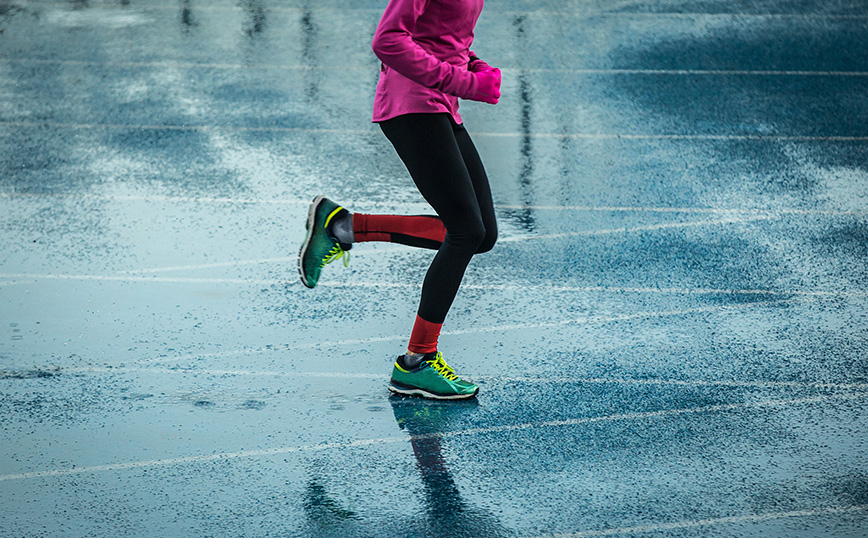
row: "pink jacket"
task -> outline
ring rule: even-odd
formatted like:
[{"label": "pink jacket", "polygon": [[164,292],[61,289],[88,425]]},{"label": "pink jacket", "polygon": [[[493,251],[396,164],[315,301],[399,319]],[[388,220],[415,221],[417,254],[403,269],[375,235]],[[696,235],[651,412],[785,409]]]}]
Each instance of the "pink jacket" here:
[{"label": "pink jacket", "polygon": [[476,80],[468,68],[475,26],[483,7],[484,0],[390,0],[376,31],[372,45],[373,51],[383,64],[374,100],[373,122],[383,121],[403,114],[445,112],[450,113],[457,124],[462,122],[458,109],[458,98],[472,95],[476,89]]}]

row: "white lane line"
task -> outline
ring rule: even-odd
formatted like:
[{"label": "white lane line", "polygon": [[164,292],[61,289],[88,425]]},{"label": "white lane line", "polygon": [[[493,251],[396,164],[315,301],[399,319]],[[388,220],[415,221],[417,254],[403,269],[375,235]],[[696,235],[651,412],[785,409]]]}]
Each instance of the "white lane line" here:
[{"label": "white lane line", "polygon": [[[191,271],[195,270],[265,264],[288,264],[287,272],[296,267],[298,256],[292,256],[284,257],[218,262],[177,266],[156,267],[141,269],[135,269],[120,271],[112,276],[131,275],[140,275],[164,272],[183,271]],[[412,250],[402,246],[384,247],[360,251],[354,250],[352,254],[353,259],[359,256],[370,256],[398,252],[412,252]],[[291,280],[296,280],[297,276],[293,275],[285,279],[271,279],[272,284],[285,284]],[[382,287],[405,287],[402,285],[392,285],[385,283]],[[367,283],[359,287],[371,287]],[[263,279],[256,282],[263,283]]]},{"label": "white lane line", "polygon": [[284,447],[272,449],[243,451],[235,452],[173,458],[91,466],[14,474],[0,475],[0,482],[12,480],[24,480],[38,478],[45,478],[78,474],[146,468],[203,463],[207,462],[232,460],[242,458],[254,458],[305,452],[322,451],[336,449],[344,450],[353,448],[401,442],[406,442],[406,437],[391,437],[386,438],[363,440],[348,442],[325,443],[292,447]]},{"label": "white lane line", "polygon": [[[573,325],[603,324],[642,319],[653,319],[665,317],[727,312],[757,307],[790,305],[794,300],[782,300],[756,302],[733,305],[721,305],[664,311],[604,316],[592,316],[540,323],[508,324],[457,330],[443,331],[440,336],[450,336],[534,329],[555,328]],[[323,340],[301,344],[287,344],[205,353],[182,355],[174,357],[159,357],[137,361],[136,364],[150,364],[223,357],[228,357],[275,352],[282,352],[329,347],[357,346],[383,342],[405,341],[408,337],[407,333],[398,335],[343,340],[339,341]]]},{"label": "white lane line", "polygon": [[[741,214],[774,216],[781,215],[803,215],[860,216],[868,214],[868,210],[835,210],[784,208],[719,208],[685,207],[601,206],[573,205],[528,205],[495,203],[494,208],[502,210],[533,211],[562,211],[628,213],[689,213],[723,215]],[[250,205],[256,204],[309,206],[310,200],[270,198],[200,197],[192,196],[144,195],[124,195],[77,193],[48,193],[0,192],[0,198],[18,198],[27,199],[56,198],[82,200],[115,201],[134,201],[180,203],[204,203]],[[368,207],[377,208],[409,209],[413,210],[420,209],[433,211],[426,202],[394,202],[360,201],[353,203],[355,211],[361,211]]]},{"label": "white lane line", "polygon": [[[589,8],[569,11],[540,9],[528,10],[486,10],[487,17],[510,16],[579,17],[635,18],[717,19],[748,19],[755,18],[820,20],[858,20],[868,18],[868,14],[798,13],[747,13],[743,12],[727,13],[687,12],[648,12],[602,11]],[[268,6],[265,12],[286,13],[369,13],[372,17],[383,13],[383,9],[351,6],[343,7],[318,6],[314,7],[276,6]],[[212,11],[221,11],[242,12],[247,8],[230,4],[207,4],[194,6],[194,10],[203,12]],[[69,10],[70,4],[58,2],[22,2],[13,0],[9,5],[27,8],[38,7],[51,7]],[[162,4],[136,4],[136,9],[141,12],[147,10],[161,10],[178,11],[180,7],[176,5]],[[89,8],[101,10],[128,10],[127,6],[107,3],[91,4]]]},{"label": "white lane line", "polygon": [[204,278],[170,277],[123,275],[98,275],[64,274],[0,273],[0,278],[42,280],[106,281],[125,282],[135,283],[139,282],[162,283],[203,284],[229,284],[252,285],[263,285],[286,284],[289,280],[261,279],[221,278]]},{"label": "white lane line", "polygon": [[868,214],[868,209],[859,211],[841,210],[780,208],[712,208],[690,207],[652,207],[630,206],[585,206],[573,205],[567,206],[543,205],[495,204],[495,208],[500,210],[537,211],[557,211],[631,213],[685,213],[727,215],[737,215],[741,214],[769,216],[790,215],[825,215],[840,216],[863,215]]},{"label": "white lane line", "polygon": [[492,14],[497,14],[515,16],[525,15],[532,16],[537,15],[557,17],[596,17],[619,18],[667,18],[690,19],[796,19],[825,21],[830,20],[855,20],[868,19],[868,14],[835,14],[813,13],[718,13],[684,12],[607,12],[589,10],[583,11],[563,11],[541,10],[517,11],[493,11]]},{"label": "white lane line", "polygon": [[834,390],[868,390],[868,383],[839,383],[817,382],[795,382],[720,380],[686,380],[652,379],[607,378],[529,377],[490,376],[477,376],[473,379],[488,380],[502,383],[557,384],[605,384],[667,386],[757,388],[788,388]]},{"label": "white lane line", "polygon": [[155,124],[127,124],[105,123],[69,122],[51,122],[15,121],[0,121],[0,126],[30,128],[45,128],[90,130],[109,129],[122,129],[152,131],[208,131],[231,132],[262,132],[291,133],[295,132],[319,134],[344,134],[359,135],[380,134],[375,128],[361,129],[341,129],[289,127],[264,127],[221,125],[207,125],[203,124],[189,125]]},{"label": "white lane line", "polygon": [[[832,291],[816,290],[789,290],[753,289],[697,288],[669,287],[628,287],[596,286],[574,286],[530,285],[526,286],[514,285],[506,285],[462,284],[462,289],[475,289],[493,291],[540,291],[554,293],[574,292],[583,293],[606,293],[619,294],[626,293],[649,294],[700,295],[757,295],[780,296],[829,297],[868,297],[868,290],[836,290]],[[367,283],[356,282],[346,285],[352,287],[374,287],[378,284],[374,282]],[[331,287],[339,287],[346,284],[325,282],[319,285]],[[405,284],[402,286],[417,288],[418,285]]]},{"label": "white lane line", "polygon": [[164,61],[102,61],[63,59],[22,58],[0,58],[0,63],[35,65],[53,65],[99,67],[138,67],[176,69],[210,69],[233,70],[254,70],[258,69],[269,70],[282,70],[327,71],[338,69],[342,71],[379,71],[380,67],[378,62],[372,61],[361,65],[357,64],[344,66],[307,65],[295,64],[248,64],[204,62]]},{"label": "white lane line", "polygon": [[[515,376],[480,375],[473,377],[473,381],[499,383],[546,384],[560,385],[568,384],[621,385],[677,386],[690,387],[772,388],[783,388],[829,390],[868,390],[868,383],[842,383],[787,381],[692,380],[611,378]],[[281,371],[240,370],[236,369],[141,367],[51,367],[50,372],[57,375],[72,374],[125,374],[215,376],[298,378],[302,377],[336,379],[344,379],[385,380],[387,376],[382,373],[337,372],[318,372],[285,370]]]},{"label": "white lane line", "polygon": [[[38,193],[0,192],[0,198],[19,199],[59,199],[108,201],[127,202],[150,202],[212,204],[250,205],[255,204],[284,206],[283,205],[308,207],[312,201],[308,200],[270,198],[245,198],[223,197],[188,196],[148,195],[112,195],[84,193]],[[384,208],[408,210],[420,209],[433,211],[427,203],[421,202],[409,202],[393,201],[387,202],[366,201],[355,204],[354,211],[366,208]]]},{"label": "white lane line", "polygon": [[536,138],[559,139],[610,140],[669,140],[676,141],[680,140],[695,141],[769,141],[792,142],[861,142],[868,141],[868,136],[861,135],[851,136],[840,136],[836,135],[824,136],[794,135],[767,135],[733,134],[724,135],[716,134],[649,134],[585,133],[532,133],[528,134],[517,132],[472,132],[474,137],[483,136],[505,138]]},{"label": "white lane line", "polygon": [[6,286],[10,286],[30,284],[38,281],[34,280],[12,280],[14,281],[10,281],[0,282],[0,287]]},{"label": "white lane line", "polygon": [[603,316],[595,316],[539,323],[522,323],[458,330],[444,331],[441,335],[459,335],[534,329],[548,329],[573,325],[580,325],[600,323],[615,323],[626,321],[644,319],[652,319],[675,316],[682,316],[712,313],[721,313],[758,307],[790,305],[794,300],[776,300],[774,301],[763,301],[732,305],[721,305],[665,311]]},{"label": "white lane line", "polygon": [[[0,63],[35,65],[57,65],[99,67],[134,67],[180,69],[263,70],[342,71],[379,71],[378,62],[340,66],[324,65],[276,64],[253,64],[169,61],[101,61],[66,59],[22,58],[0,58]],[[501,71],[505,73],[600,75],[649,75],[672,76],[736,76],[787,77],[868,77],[868,71],[812,70],[767,70],[660,69],[620,68],[540,68],[500,67]]]},{"label": "white lane line", "polygon": [[[302,7],[271,5],[263,8],[265,13],[283,12],[296,13],[305,13],[309,12],[330,13],[334,12],[343,13],[351,13],[368,12],[372,15],[383,13],[383,8],[374,8],[360,7],[349,5],[341,8],[324,6],[320,7]],[[241,6],[229,4],[204,4],[192,6],[192,11],[197,12],[219,11],[244,12],[250,9]],[[65,11],[70,11],[74,9],[68,3],[52,2],[22,2],[14,0],[5,4],[27,8],[37,7],[50,8],[59,8]],[[135,8],[138,13],[149,10],[158,10],[179,11],[180,6],[169,4],[142,4],[136,3]],[[129,10],[128,6],[108,3],[96,3],[88,2],[88,8],[100,11],[119,10],[125,12]]]},{"label": "white lane line", "polygon": [[265,371],[226,369],[214,369],[150,367],[122,367],[52,367],[46,370],[52,374],[56,375],[73,374],[136,374],[159,375],[209,376],[268,377],[291,378],[302,377],[346,379],[383,380],[385,374],[379,374],[344,372],[301,372],[289,370],[281,371]]},{"label": "white lane line", "polygon": [[700,527],[716,526],[741,523],[755,523],[778,519],[825,516],[861,512],[868,510],[868,504],[847,506],[818,508],[814,509],[723,517],[673,522],[663,522],[645,525],[597,530],[591,530],[569,533],[556,533],[543,535],[533,538],[592,538],[642,533],[648,533]]},{"label": "white lane line", "polygon": [[[767,296],[833,298],[854,297],[852,298],[868,297],[868,290],[791,290],[757,289],[695,288],[671,287],[632,287],[598,286],[516,285],[484,284],[477,284],[467,283],[460,286],[466,290],[501,291],[519,292],[574,293],[638,294],[706,295],[760,295]],[[421,283],[391,283],[354,281],[352,282],[321,282],[318,286],[337,288],[399,288],[415,290],[421,288]]]},{"label": "white lane line", "polygon": [[[569,237],[587,237],[662,230],[706,226],[722,225],[753,222],[763,220],[770,220],[776,218],[775,216],[763,215],[758,216],[679,223],[672,223],[658,224],[635,227],[626,227],[604,230],[593,230],[552,234],[544,234],[536,236],[522,236],[501,238],[500,242],[508,243],[542,239],[557,239]],[[190,270],[260,264],[265,263],[293,263],[297,262],[297,257],[282,257],[253,260],[244,260],[194,265],[177,266],[120,271],[114,276]],[[397,252],[405,249],[396,248],[392,249],[380,249],[373,251],[363,251],[356,254],[374,254],[378,255],[388,252]]]},{"label": "white lane line", "polygon": [[769,215],[759,215],[746,217],[686,222],[667,223],[599,230],[590,230],[526,236],[516,236],[499,239],[498,242],[503,243],[523,242],[546,239],[560,239],[574,237],[588,237],[655,231],[707,226],[715,226],[733,224],[741,224],[765,220],[771,220],[778,217]]},{"label": "white lane line", "polygon": [[501,68],[501,71],[521,73],[540,73],[594,75],[650,75],[673,76],[749,76],[778,77],[864,77],[868,76],[868,72],[864,71],[799,70],[713,70],[691,69],[610,69],[576,68],[532,68],[526,69],[520,68]]},{"label": "white lane line", "polygon": [[[647,412],[626,413],[603,416],[486,427],[410,436],[411,439],[437,439],[573,426],[611,422],[634,421],[745,410],[810,405],[833,401],[857,400],[865,398],[865,394],[842,394],[796,399],[759,401]],[[344,442],[335,442],[269,449],[234,452],[122,463],[0,475],[0,481],[36,479],[87,473],[114,471],[165,466],[193,464],[206,462],[282,455],[294,453],[359,448],[407,441],[409,437],[388,437]]]},{"label": "white lane line", "polygon": [[[223,262],[211,264],[122,271],[114,275],[74,275],[52,274],[0,274],[0,278],[28,278],[66,280],[94,280],[165,283],[209,283],[252,284],[261,285],[287,281],[263,280],[252,280],[225,278],[200,278],[136,276],[145,273],[198,269],[212,267],[226,267],[236,265],[278,262],[286,263],[295,261],[294,256],[237,262]],[[561,239],[571,237],[588,237],[697,227],[747,223],[763,220],[770,220],[776,217],[768,215],[758,215],[746,217],[688,222],[669,223],[601,230],[591,230],[529,236],[506,237],[499,240],[500,243],[510,243],[549,239]],[[370,253],[383,254],[382,249]]]},{"label": "white lane line", "polygon": [[[45,198],[52,199],[56,198],[80,200],[115,201],[135,201],[181,203],[200,203],[237,204],[241,205],[254,204],[291,205],[310,206],[311,200],[294,200],[267,198],[240,198],[192,196],[144,195],[124,195],[77,193],[39,193],[17,192],[0,192],[0,198],[20,198],[25,199],[29,198],[38,199]],[[390,203],[389,206],[401,206],[397,203]]]},{"label": "white lane line", "polygon": [[582,418],[480,428],[438,433],[427,436],[413,436],[417,437],[451,437],[537,429],[542,428],[572,426],[608,422],[642,420],[694,414],[725,412],[740,410],[815,404],[835,400],[845,401],[863,399],[868,395],[864,394],[843,394],[839,395],[829,395],[806,398],[782,400],[769,400],[739,403],[735,404],[723,404],[693,408],[677,409],[619,414],[599,417],[588,417]]},{"label": "white lane line", "polygon": [[[177,266],[156,267],[141,269],[135,269],[120,271],[112,276],[127,275],[140,275],[164,272],[183,271],[189,271],[214,268],[219,268],[266,264],[287,264],[295,269],[299,257],[295,256],[218,262]],[[390,246],[378,246],[374,248],[360,251],[354,250],[352,254],[353,258],[360,256],[370,256],[398,252],[413,252],[407,247],[389,243]],[[277,279],[271,281],[275,284],[285,284],[289,280],[295,280],[296,276],[294,275],[285,280]],[[260,279],[259,283],[264,282]]]},{"label": "white lane line", "polygon": [[[138,282],[168,283],[248,284],[265,285],[287,281],[263,280],[252,280],[225,278],[201,278],[134,276],[147,272],[180,270],[201,268],[203,266],[181,266],[148,270],[137,270],[123,271],[114,275],[74,275],[52,274],[0,274],[0,278],[27,278],[65,280],[92,280]],[[749,217],[659,224],[603,230],[594,230],[502,238],[498,242],[505,243],[525,242],[534,240],[559,239],[571,237],[589,237],[620,234],[678,229],[693,227],[740,224],[776,218],[768,215],[758,215]],[[252,260],[252,263],[273,262],[292,262],[295,258],[272,258],[261,261]],[[238,262],[222,262],[218,264],[208,264],[213,267],[230,266]],[[382,250],[371,252],[382,254]]]},{"label": "white lane line", "polygon": [[[571,286],[477,284],[467,283],[462,285],[462,289],[490,291],[533,291],[554,293],[661,294],[686,295],[765,295],[770,296],[831,298],[854,297],[868,297],[868,291],[840,290],[794,290],[656,287]],[[131,270],[129,276],[125,274],[111,275],[42,274],[32,273],[0,273],[0,279],[27,279],[10,282],[0,282],[0,285],[10,285],[34,283],[40,280],[68,280],[160,283],[177,284],[221,284],[269,286],[298,284],[296,276],[289,276],[285,279],[259,279],[137,276]],[[418,290],[422,283],[409,283],[365,281],[351,281],[349,282],[320,282],[317,287],[328,288],[397,289]],[[155,272],[182,269],[178,268],[158,268],[150,270]],[[394,251],[384,249],[370,254],[380,254]],[[183,269],[196,269],[204,266],[185,266]]]},{"label": "white lane line", "polygon": [[[701,134],[655,134],[603,133],[535,133],[507,132],[473,132],[474,137],[570,139],[605,140],[631,140],[750,141],[807,142],[868,142],[868,136],[860,135],[843,136],[839,135],[817,136],[805,135]],[[194,131],[299,133],[353,135],[381,135],[375,128],[361,129],[342,129],[287,127],[265,127],[222,125],[176,125],[55,122],[9,121],[0,121],[0,126],[27,128],[75,129],[84,130],[117,129],[156,131]]]},{"label": "white lane line", "polygon": [[114,276],[127,275],[146,274],[164,272],[197,270],[214,268],[231,267],[272,263],[295,264],[297,261],[297,255],[290,257],[283,257],[259,259],[230,261],[191,265],[159,267],[120,271]]}]

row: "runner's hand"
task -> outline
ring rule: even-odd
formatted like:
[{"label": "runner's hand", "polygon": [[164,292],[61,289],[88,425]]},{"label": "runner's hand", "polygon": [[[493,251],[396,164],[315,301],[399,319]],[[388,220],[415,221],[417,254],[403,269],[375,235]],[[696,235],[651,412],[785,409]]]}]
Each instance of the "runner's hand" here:
[{"label": "runner's hand", "polygon": [[476,88],[474,93],[468,97],[469,99],[496,105],[501,95],[500,89],[501,83],[501,73],[499,69],[489,67],[489,69],[478,71],[473,71],[476,84]]}]

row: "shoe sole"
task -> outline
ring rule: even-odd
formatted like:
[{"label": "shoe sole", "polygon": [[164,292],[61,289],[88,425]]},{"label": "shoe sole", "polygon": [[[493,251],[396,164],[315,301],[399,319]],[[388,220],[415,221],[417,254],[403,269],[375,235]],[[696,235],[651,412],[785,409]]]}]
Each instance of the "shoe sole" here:
[{"label": "shoe sole", "polygon": [[314,288],[316,284],[311,285],[307,282],[303,267],[303,261],[304,255],[310,243],[313,233],[316,211],[320,203],[325,197],[322,195],[318,195],[313,201],[310,206],[306,226],[307,231],[305,239],[299,252],[298,263],[298,269],[301,280],[304,285],[309,288]]},{"label": "shoe sole", "polygon": [[467,394],[455,394],[447,395],[429,392],[419,388],[400,385],[394,382],[390,382],[386,387],[393,393],[405,396],[416,396],[430,399],[443,400],[452,400],[467,399],[475,397],[479,391],[478,387],[473,393]]}]

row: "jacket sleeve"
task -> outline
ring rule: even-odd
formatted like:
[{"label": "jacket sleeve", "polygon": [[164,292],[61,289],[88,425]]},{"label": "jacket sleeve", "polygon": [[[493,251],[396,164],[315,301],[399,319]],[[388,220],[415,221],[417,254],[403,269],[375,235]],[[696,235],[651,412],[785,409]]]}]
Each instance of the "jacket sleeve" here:
[{"label": "jacket sleeve", "polygon": [[473,73],[466,69],[466,65],[456,66],[442,61],[418,45],[413,39],[413,34],[417,20],[431,0],[391,0],[388,5],[375,32],[372,47],[375,54],[385,65],[407,78],[426,87],[433,88],[458,97],[467,98],[475,93],[477,84]]},{"label": "jacket sleeve", "polygon": [[483,60],[481,60],[472,50],[469,52],[470,56],[470,61],[468,65],[469,70],[474,73],[489,70],[495,69]]}]

